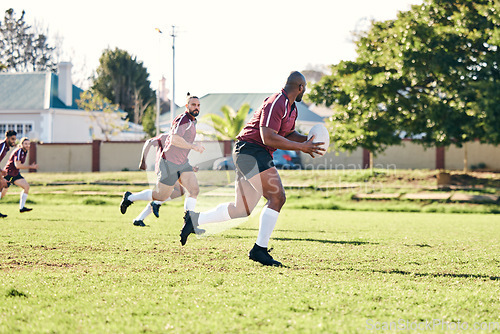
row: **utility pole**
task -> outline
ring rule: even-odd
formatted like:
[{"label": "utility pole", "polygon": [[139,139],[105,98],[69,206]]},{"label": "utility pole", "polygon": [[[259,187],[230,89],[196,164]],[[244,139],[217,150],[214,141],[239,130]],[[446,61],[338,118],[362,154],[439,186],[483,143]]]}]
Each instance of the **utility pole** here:
[{"label": "utility pole", "polygon": [[[160,112],[161,105],[160,101],[161,89],[161,79],[160,77],[158,88],[156,95],[156,135],[157,137],[160,133],[160,116],[161,110]],[[162,31],[158,28],[154,29],[159,33],[158,42],[158,64],[160,71],[160,75],[161,73],[161,37]]]},{"label": "utility pole", "polygon": [[175,36],[176,38],[175,29],[175,25],[172,25],[172,34],[171,32],[172,40],[172,95],[170,108],[171,116],[171,124],[172,124],[175,117]]}]

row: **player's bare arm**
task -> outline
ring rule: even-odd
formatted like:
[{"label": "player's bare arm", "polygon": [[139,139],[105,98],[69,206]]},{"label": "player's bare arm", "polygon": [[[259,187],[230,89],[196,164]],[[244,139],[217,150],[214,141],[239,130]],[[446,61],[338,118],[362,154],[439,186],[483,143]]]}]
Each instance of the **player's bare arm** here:
[{"label": "player's bare arm", "polygon": [[0,177],[0,190],[2,190],[2,189],[7,187],[7,181],[2,177]]},{"label": "player's bare arm", "polygon": [[173,134],[175,135],[172,135],[171,140],[172,145],[182,148],[187,149],[191,149],[196,151],[202,154],[205,149],[202,145],[198,143],[194,143],[192,144],[187,142],[182,136],[177,135]]},{"label": "player's bare arm", "polygon": [[312,156],[315,153],[319,154],[326,150],[320,147],[324,143],[317,142],[313,143],[314,136],[309,139],[303,142],[299,142],[290,140],[289,139],[279,135],[276,130],[266,127],[261,127],[260,130],[262,139],[264,144],[278,149],[287,150],[299,150]]},{"label": "player's bare arm", "polygon": [[35,163],[30,164],[32,165],[26,165],[22,164],[19,160],[16,160],[14,163],[15,167],[18,169],[37,169],[38,167],[39,166]]},{"label": "player's bare arm", "polygon": [[152,138],[151,137],[144,145],[141,154],[141,158],[139,166],[139,169],[144,170],[146,170],[147,166],[146,165],[146,158],[148,154],[151,147],[153,146],[157,146],[157,141]]},{"label": "player's bare arm", "polygon": [[286,139],[297,142],[303,142],[307,141],[307,136],[301,134],[296,131],[292,131],[292,132],[285,136]]}]

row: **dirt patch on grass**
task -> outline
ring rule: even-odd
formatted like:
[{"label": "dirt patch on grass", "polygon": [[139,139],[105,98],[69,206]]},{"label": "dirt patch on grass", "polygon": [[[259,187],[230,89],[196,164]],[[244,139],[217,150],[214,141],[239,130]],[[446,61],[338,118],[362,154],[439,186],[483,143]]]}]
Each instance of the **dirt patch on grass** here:
[{"label": "dirt patch on grass", "polygon": [[[437,185],[437,175],[440,171],[402,171],[400,170],[394,173],[387,173],[383,175],[376,175],[375,177],[377,181],[385,184],[400,184],[418,188],[421,187],[432,187]],[[451,181],[450,186],[489,188],[500,188],[500,172],[471,172],[465,173],[457,171],[458,172],[450,172]]]},{"label": "dirt patch on grass", "polygon": [[0,270],[9,269],[20,269],[37,266],[38,267],[47,267],[68,268],[76,266],[74,264],[66,263],[53,263],[34,261],[22,260],[18,260],[14,259],[10,261],[5,263],[0,264]]}]

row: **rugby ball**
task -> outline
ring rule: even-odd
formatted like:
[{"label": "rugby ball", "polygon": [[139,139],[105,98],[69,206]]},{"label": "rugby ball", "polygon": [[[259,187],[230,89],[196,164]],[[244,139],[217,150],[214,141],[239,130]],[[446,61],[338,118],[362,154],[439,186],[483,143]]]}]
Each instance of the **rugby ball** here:
[{"label": "rugby ball", "polygon": [[318,156],[323,156],[326,151],[329,147],[330,139],[329,133],[326,127],[322,124],[317,124],[313,126],[309,132],[308,137],[308,141],[314,134],[314,138],[313,142],[321,142],[325,143],[319,147],[321,147],[325,149],[325,151],[321,153],[318,154]]}]

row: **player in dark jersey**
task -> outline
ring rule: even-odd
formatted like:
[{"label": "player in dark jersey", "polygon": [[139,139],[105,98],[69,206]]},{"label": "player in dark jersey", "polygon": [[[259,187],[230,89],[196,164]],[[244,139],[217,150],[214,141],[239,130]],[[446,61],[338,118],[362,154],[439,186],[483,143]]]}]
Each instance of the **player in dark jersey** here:
[{"label": "player in dark jersey", "polygon": [[2,198],[6,195],[8,188],[11,184],[15,184],[23,189],[20,194],[20,213],[31,211],[33,209],[25,207],[25,205],[28,195],[30,187],[28,183],[20,173],[20,169],[37,169],[38,165],[34,163],[30,165],[25,165],[26,159],[30,146],[30,141],[27,137],[23,137],[20,141],[19,148],[14,151],[11,155],[5,167],[7,174],[5,178],[8,182],[8,186],[2,190]]},{"label": "player in dark jersey", "polygon": [[[161,158],[161,154],[169,135],[164,133],[150,139],[145,142],[142,150],[140,163],[139,165],[139,169],[144,170],[153,170],[148,163],[148,154],[152,147],[156,149],[156,156],[154,165],[154,169],[157,175],[159,173],[158,165]],[[146,226],[144,222],[145,218],[152,213],[152,207],[150,203],[148,203],[141,213],[133,220],[133,225],[142,227]],[[153,201],[157,204],[160,205],[167,201],[169,201],[182,196],[185,192],[183,187],[177,181],[174,186],[174,190],[170,196],[166,201]],[[199,188],[194,189],[187,189],[189,194],[199,193]],[[186,211],[189,203],[186,199],[184,205]],[[193,166],[193,170],[197,172],[197,167]]]},{"label": "player in dark jersey", "polygon": [[200,108],[200,102],[198,97],[194,96],[188,96],[186,107],[186,111],[175,118],[171,126],[170,135],[166,138],[165,145],[158,163],[158,177],[156,185],[153,190],[149,189],[137,193],[125,192],[120,207],[121,214],[124,214],[129,206],[135,201],[140,200],[151,201],[150,205],[153,213],[158,218],[160,204],[154,201],[165,201],[171,196],[174,189],[174,185],[178,181],[187,189],[192,189],[193,193],[186,197],[185,203],[185,207],[190,208],[194,208],[196,204],[196,199],[198,195],[198,183],[192,167],[189,163],[188,159],[188,155],[191,149],[201,153],[206,149],[198,143],[194,143],[196,132],[196,118],[199,114]]},{"label": "player in dark jersey", "polygon": [[181,245],[185,244],[189,235],[195,232],[198,226],[209,223],[220,222],[250,215],[262,196],[266,198],[267,202],[260,216],[260,226],[258,236],[255,244],[249,253],[249,258],[264,265],[277,266],[282,265],[270,256],[267,248],[270,237],[278,218],[279,213],[285,202],[285,192],[279,174],[272,161],[272,154],[276,149],[293,150],[299,150],[314,157],[314,153],[319,153],[325,149],[320,148],[321,143],[313,143],[314,136],[307,141],[307,136],[299,134],[295,129],[295,123],[297,116],[297,110],[295,102],[300,102],[306,89],[306,82],[304,76],[299,72],[292,72],[288,78],[284,87],[280,92],[268,97],[239,134],[233,152],[233,158],[235,163],[237,176],[235,200],[233,203],[224,203],[212,210],[200,213],[187,211],[184,218],[184,226],[181,233]]},{"label": "player in dark jersey", "polygon": [[[15,146],[17,132],[13,130],[9,130],[5,132],[5,139],[1,141],[0,142],[0,163],[2,160],[7,154],[11,147]],[[2,189],[8,187],[8,183],[6,179],[3,177],[7,176],[7,171],[3,170],[0,167],[0,199],[2,198],[2,194],[1,193]],[[0,213],[0,218],[4,218],[8,216],[7,215]]]}]

